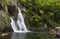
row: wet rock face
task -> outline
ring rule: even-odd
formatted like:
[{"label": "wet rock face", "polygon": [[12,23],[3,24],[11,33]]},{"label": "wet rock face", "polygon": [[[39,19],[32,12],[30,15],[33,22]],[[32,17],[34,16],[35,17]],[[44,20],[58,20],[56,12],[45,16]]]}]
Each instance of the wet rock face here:
[{"label": "wet rock face", "polygon": [[7,6],[8,6],[8,11],[10,16],[13,16],[14,20],[18,20],[17,19],[18,12],[17,5],[18,0],[9,0],[9,2]]},{"label": "wet rock face", "polygon": [[2,10],[2,4],[0,2],[0,10]]},{"label": "wet rock face", "polygon": [[3,32],[4,32],[5,28],[10,28],[10,18],[8,14],[7,14],[2,10],[0,10],[0,31]]},{"label": "wet rock face", "polygon": [[16,7],[17,6],[14,6],[8,5],[8,9],[9,15],[14,17],[14,20],[17,20],[18,10]]}]

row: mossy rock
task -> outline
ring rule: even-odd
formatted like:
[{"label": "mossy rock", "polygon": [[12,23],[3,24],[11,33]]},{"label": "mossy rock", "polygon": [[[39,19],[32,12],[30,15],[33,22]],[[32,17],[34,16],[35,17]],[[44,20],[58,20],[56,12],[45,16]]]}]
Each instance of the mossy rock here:
[{"label": "mossy rock", "polygon": [[0,31],[3,32],[10,31],[7,29],[11,28],[10,23],[10,16],[2,10],[0,10]]},{"label": "mossy rock", "polygon": [[18,10],[16,6],[12,5],[8,5],[8,9],[9,15],[14,17],[14,20],[17,20],[18,12]]},{"label": "mossy rock", "polygon": [[0,32],[8,32],[12,30],[11,26],[10,22],[11,23],[10,17],[13,16],[15,21],[16,20],[17,20],[18,11],[17,6],[17,1],[15,0],[11,0],[7,3],[9,4],[6,4],[7,9],[7,13],[5,10],[5,3],[1,1],[0,4]]}]

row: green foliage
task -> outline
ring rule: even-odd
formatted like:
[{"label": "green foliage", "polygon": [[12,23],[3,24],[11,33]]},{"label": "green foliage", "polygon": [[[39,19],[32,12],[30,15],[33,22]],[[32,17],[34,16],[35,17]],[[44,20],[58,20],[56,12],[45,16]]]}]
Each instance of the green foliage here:
[{"label": "green foliage", "polygon": [[4,3],[8,4],[9,0],[3,0]]},{"label": "green foliage", "polygon": [[40,10],[40,13],[43,14],[44,14],[43,10]]},{"label": "green foliage", "polygon": [[[41,27],[41,26],[44,26],[45,23],[48,24],[49,21],[49,24],[51,24],[52,26],[60,26],[60,0],[28,0],[26,1],[24,3],[22,2],[22,0],[21,0],[21,2],[23,3],[23,6],[26,7],[27,10],[26,10],[26,17],[27,17],[26,20],[28,20],[28,21],[26,21],[26,23],[28,26],[31,26],[31,27]],[[27,19],[27,18],[29,18]],[[29,19],[29,20],[28,19]]]},{"label": "green foliage", "polygon": [[53,15],[55,14],[51,12],[48,12],[48,14],[52,16]]},{"label": "green foliage", "polygon": [[26,0],[21,0],[22,2],[26,2]]},{"label": "green foliage", "polygon": [[9,1],[10,0],[3,0],[4,4],[5,13],[6,12],[8,12],[8,8],[7,5]]},{"label": "green foliage", "polygon": [[4,2],[2,3],[8,4],[9,0],[0,0],[0,2]]}]

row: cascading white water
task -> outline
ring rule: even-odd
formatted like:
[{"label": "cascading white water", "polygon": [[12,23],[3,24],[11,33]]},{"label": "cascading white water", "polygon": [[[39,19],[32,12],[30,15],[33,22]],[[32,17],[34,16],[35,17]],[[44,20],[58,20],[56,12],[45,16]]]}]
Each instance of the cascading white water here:
[{"label": "cascading white water", "polygon": [[[11,21],[11,25],[15,33],[16,32],[20,32],[18,33],[23,32],[31,32],[29,31],[28,31],[24,22],[24,20],[23,16],[19,7],[18,8],[19,13],[18,11],[18,18],[16,23],[12,17],[10,17]],[[19,29],[17,27],[18,25]]]},{"label": "cascading white water", "polygon": [[19,12],[18,14],[18,18],[17,23],[20,28],[20,31],[28,31],[24,22],[24,19],[22,14],[20,8],[18,8]]},{"label": "cascading white water", "polygon": [[18,31],[17,26],[15,22],[12,17],[10,17],[11,21],[11,25],[13,30],[15,31],[13,32],[17,32]]}]

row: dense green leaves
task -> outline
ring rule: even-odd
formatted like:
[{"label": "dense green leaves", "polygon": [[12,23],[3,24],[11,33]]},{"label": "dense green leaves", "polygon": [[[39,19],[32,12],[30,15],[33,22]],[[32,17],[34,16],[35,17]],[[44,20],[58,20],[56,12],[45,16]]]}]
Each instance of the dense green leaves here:
[{"label": "dense green leaves", "polygon": [[26,0],[21,0],[22,2],[26,2]]},{"label": "dense green leaves", "polygon": [[[27,11],[26,11],[27,12],[26,15],[27,15],[27,18],[26,19],[29,18],[30,21],[28,22],[27,20],[26,23],[28,24],[29,27],[31,25],[31,26],[34,26],[34,27],[37,26],[38,27],[38,26],[40,27],[41,25],[44,26],[44,23],[48,24],[48,21],[50,25],[52,25],[52,26],[60,26],[59,24],[60,24],[60,0],[27,0],[27,1],[25,1],[25,3],[23,3],[21,0],[22,3],[24,4],[23,6],[26,7]],[[27,2],[27,5],[26,5]],[[32,19],[32,22],[31,22]],[[27,11],[28,11],[28,12]],[[42,24],[43,24],[43,25]]]}]

